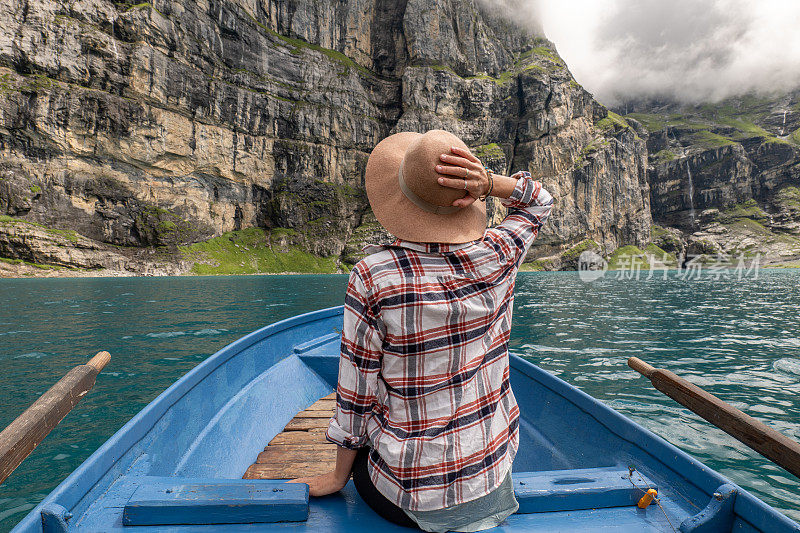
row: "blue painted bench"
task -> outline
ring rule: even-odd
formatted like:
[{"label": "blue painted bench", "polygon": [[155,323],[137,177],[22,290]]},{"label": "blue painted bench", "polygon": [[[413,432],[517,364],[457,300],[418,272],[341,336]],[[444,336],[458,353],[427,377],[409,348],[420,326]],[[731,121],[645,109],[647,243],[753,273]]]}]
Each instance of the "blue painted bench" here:
[{"label": "blue painted bench", "polygon": [[136,489],[123,510],[123,524],[127,526],[146,525],[227,524],[306,521],[309,511],[309,490],[307,484],[287,483],[264,480],[189,479],[188,478],[150,478]]},{"label": "blue painted bench", "polygon": [[[150,525],[221,524],[305,521],[309,512],[309,495],[307,485],[260,480],[189,479],[168,478],[149,478],[136,488],[124,508],[123,525]],[[635,505],[642,496],[642,490],[631,483],[627,469],[609,467],[583,469],[513,473],[514,490],[520,505],[518,514],[629,506]],[[637,484],[656,488],[653,482],[636,477]]]},{"label": "blue painted bench", "polygon": [[515,493],[520,506],[517,512],[523,514],[558,511],[566,511],[627,506],[635,505],[643,495],[642,486],[657,489],[654,483],[637,472],[635,479],[637,487],[630,480],[628,470],[617,467],[594,468],[550,471],[515,473],[512,476]]}]

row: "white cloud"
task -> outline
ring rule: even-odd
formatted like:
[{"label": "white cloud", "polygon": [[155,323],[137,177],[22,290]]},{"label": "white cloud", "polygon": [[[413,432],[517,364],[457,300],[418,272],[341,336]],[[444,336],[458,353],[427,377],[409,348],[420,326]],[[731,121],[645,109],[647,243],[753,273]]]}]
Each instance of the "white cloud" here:
[{"label": "white cloud", "polygon": [[688,102],[714,102],[726,97],[754,90],[761,93],[785,91],[800,87],[800,1],[795,0],[560,0],[527,0],[527,9],[538,16],[547,37],[553,41],[576,79],[602,103],[613,107],[625,99],[645,97],[670,98]]}]

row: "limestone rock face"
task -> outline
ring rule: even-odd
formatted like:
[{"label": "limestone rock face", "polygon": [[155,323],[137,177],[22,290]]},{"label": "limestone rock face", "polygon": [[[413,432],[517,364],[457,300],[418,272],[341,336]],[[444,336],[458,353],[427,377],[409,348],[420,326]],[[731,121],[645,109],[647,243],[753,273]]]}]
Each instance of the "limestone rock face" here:
[{"label": "limestone rock face", "polygon": [[[800,156],[800,147],[775,142],[769,143],[750,143],[749,151],[746,144],[728,144],[724,146],[686,151],[685,157],[663,162],[656,162],[650,170],[651,206],[653,217],[663,223],[690,229],[699,225],[698,213],[705,209],[725,207],[755,199],[766,201],[786,184],[798,184]],[[691,172],[691,184],[688,176]]]},{"label": "limestone rock face", "polygon": [[641,134],[647,138],[650,165],[648,172],[653,220],[669,229],[670,242],[664,241],[662,232],[655,242],[666,250],[680,254],[761,254],[767,263],[792,261],[800,258],[800,121],[800,90],[781,95],[733,97],[713,105],[693,106],[640,101],[625,119],[642,121],[649,131]]},{"label": "limestone rock face", "polygon": [[[69,230],[55,230],[33,223],[15,220],[1,219],[0,224],[0,257],[23,262],[31,266],[39,266],[39,272],[34,268],[23,269],[25,274],[45,274],[49,270],[40,268],[44,265],[69,269],[66,273],[72,275],[91,274],[85,271],[102,271],[106,274],[117,275],[161,275],[182,274],[188,271],[189,265],[150,248],[121,249],[89,239]],[[83,272],[74,270],[80,268]]]},{"label": "limestone rock face", "polygon": [[[195,242],[245,227],[290,227],[304,234],[309,252],[340,257],[368,208],[362,174],[371,148],[390,133],[445,128],[458,135],[501,174],[527,168],[556,196],[557,206],[531,255],[552,254],[590,237],[609,251],[623,244],[646,243],[651,219],[646,171],[646,145],[633,125],[613,119],[573,78],[551,43],[535,27],[526,32],[487,11],[478,0],[356,0],[348,2],[287,0],[159,0],[151,4],[136,4],[131,0],[87,0],[69,3],[52,0],[9,0],[0,4],[0,213],[75,232],[96,242],[131,247],[167,246]],[[496,222],[503,210],[492,210]]]}]

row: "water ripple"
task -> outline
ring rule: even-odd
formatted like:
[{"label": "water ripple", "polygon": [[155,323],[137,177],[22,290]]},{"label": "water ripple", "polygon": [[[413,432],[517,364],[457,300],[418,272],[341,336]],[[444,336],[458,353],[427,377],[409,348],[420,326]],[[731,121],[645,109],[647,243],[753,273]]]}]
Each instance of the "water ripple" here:
[{"label": "water ripple", "polygon": [[187,334],[186,332],[182,331],[171,331],[173,332],[151,333],[147,333],[145,336],[153,338],[170,338],[174,337],[183,336]]},{"label": "water ripple", "polygon": [[558,275],[519,276],[517,286],[518,308],[510,341],[510,349],[605,402],[732,479],[798,521],[800,517],[796,496],[800,491],[799,481],[654,389],[649,381],[627,368],[626,359],[635,355],[659,367],[666,367],[789,436],[800,439],[800,293],[800,271],[767,271],[746,283],[735,280],[698,283],[669,279],[657,283],[602,279],[602,283],[582,283],[576,276]]}]

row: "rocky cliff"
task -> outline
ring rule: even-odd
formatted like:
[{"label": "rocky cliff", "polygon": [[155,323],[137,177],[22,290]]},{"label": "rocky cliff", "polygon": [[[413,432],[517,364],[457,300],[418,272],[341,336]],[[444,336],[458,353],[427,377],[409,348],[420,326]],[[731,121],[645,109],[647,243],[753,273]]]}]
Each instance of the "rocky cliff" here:
[{"label": "rocky cliff", "polygon": [[749,95],[729,99],[713,105],[689,106],[672,103],[641,102],[630,105],[626,117],[638,120],[645,126],[650,164],[648,174],[653,219],[657,224],[654,240],[673,253],[698,254],[761,255],[763,261],[770,263],[800,260],[800,118],[800,91],[770,97]]},{"label": "rocky cliff", "polygon": [[[529,257],[553,256],[590,238],[606,253],[624,244],[644,245],[649,239],[651,225],[644,130],[609,112],[576,82],[553,46],[537,29],[520,29],[474,0],[356,0],[348,2],[169,0],[136,5],[129,0],[9,0],[0,4],[0,216],[0,256],[30,262],[138,273],[172,273],[191,269],[212,272],[224,263],[252,264],[247,251],[275,255],[294,253],[334,269],[356,260],[361,241],[379,238],[363,190],[363,169],[372,146],[394,131],[444,128],[461,136],[485,162],[500,173],[528,169],[558,197],[558,206]],[[59,231],[74,232],[76,239],[42,239]],[[254,271],[276,268],[283,263],[265,259]]]}]

